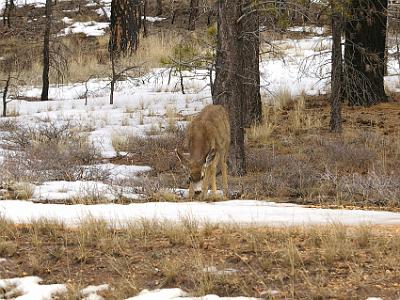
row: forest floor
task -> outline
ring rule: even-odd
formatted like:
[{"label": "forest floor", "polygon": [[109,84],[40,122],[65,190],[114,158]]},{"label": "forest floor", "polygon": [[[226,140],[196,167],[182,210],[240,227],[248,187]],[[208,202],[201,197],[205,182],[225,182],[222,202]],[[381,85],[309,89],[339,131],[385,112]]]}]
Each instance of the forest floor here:
[{"label": "forest floor", "polygon": [[[255,228],[243,228],[233,225],[209,225],[202,227],[190,222],[182,225],[154,222],[132,224],[129,228],[121,230],[113,229],[103,222],[88,220],[75,230],[67,229],[58,223],[39,221],[27,226],[17,226],[1,221],[0,256],[7,256],[0,264],[0,278],[21,278],[12,284],[0,279],[0,297],[7,299],[21,292],[22,281],[35,281],[30,276],[38,276],[44,280],[39,284],[25,283],[25,289],[33,291],[39,287],[52,291],[53,299],[86,299],[82,291],[85,286],[96,286],[92,294],[108,299],[126,299],[145,289],[152,290],[144,299],[181,299],[185,291],[193,297],[211,295],[200,299],[220,299],[210,294],[226,297],[248,296],[263,299],[366,299],[370,297],[382,297],[379,299],[395,299],[399,298],[400,250],[399,226],[370,226],[348,227],[340,225],[276,228],[271,227]],[[167,290],[178,287],[182,290]],[[37,296],[28,299],[42,299]],[[139,296],[131,299],[143,299]]]},{"label": "forest floor", "polygon": [[[55,57],[49,101],[40,101],[41,37],[44,10],[40,0],[31,5],[18,7],[16,25],[10,29],[0,25],[0,64],[16,55],[18,63],[13,75],[18,77],[9,91],[7,117],[1,118],[0,125],[0,299],[9,299],[24,296],[28,299],[125,299],[177,299],[208,295],[206,299],[216,299],[211,294],[227,297],[239,296],[276,299],[366,299],[370,297],[399,299],[400,254],[400,131],[399,64],[393,55],[389,59],[389,75],[384,79],[390,101],[369,107],[342,106],[343,132],[335,135],[329,131],[330,108],[329,103],[330,41],[329,30],[321,26],[292,26],[283,34],[263,33],[261,72],[263,115],[262,124],[246,129],[246,152],[247,174],[242,177],[229,177],[230,199],[213,198],[205,202],[187,202],[186,175],[175,155],[175,147],[183,145],[186,125],[204,106],[211,103],[208,72],[202,67],[184,71],[184,94],[181,90],[179,75],[170,63],[178,47],[190,45],[197,55],[208,52],[213,40],[213,27],[206,29],[206,17],[202,16],[197,31],[190,33],[186,30],[187,11],[179,15],[175,25],[171,24],[168,7],[162,19],[148,19],[149,36],[141,40],[136,56],[122,60],[121,68],[128,65],[141,66],[116,83],[115,104],[109,105],[110,67],[107,49],[109,1],[92,2],[60,1],[55,8],[52,40]],[[89,285],[95,285],[90,292],[81,290]],[[7,76],[1,68],[0,79]],[[137,295],[146,288],[151,292]]]}]

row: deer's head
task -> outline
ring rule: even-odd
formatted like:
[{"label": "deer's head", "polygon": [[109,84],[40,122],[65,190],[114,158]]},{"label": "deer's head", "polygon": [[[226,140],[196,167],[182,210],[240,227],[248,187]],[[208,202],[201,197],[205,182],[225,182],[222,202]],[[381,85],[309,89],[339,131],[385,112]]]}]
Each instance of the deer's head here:
[{"label": "deer's head", "polygon": [[211,164],[215,158],[216,152],[214,148],[211,148],[203,157],[199,158],[193,158],[188,155],[182,154],[177,148],[176,153],[183,167],[188,173],[188,183],[192,185],[195,192],[197,193],[201,192],[203,180],[206,175],[206,170]]}]

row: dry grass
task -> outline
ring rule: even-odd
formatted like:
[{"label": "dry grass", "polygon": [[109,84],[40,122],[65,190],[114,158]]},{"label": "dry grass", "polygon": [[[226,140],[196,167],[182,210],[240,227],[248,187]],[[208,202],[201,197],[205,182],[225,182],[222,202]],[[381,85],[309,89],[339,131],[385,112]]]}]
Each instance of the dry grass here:
[{"label": "dry grass", "polygon": [[[348,227],[340,225],[280,228],[247,228],[206,224],[202,227],[195,221],[188,218],[176,224],[145,220],[131,224],[126,229],[116,229],[102,221],[86,219],[77,229],[68,230],[61,224],[45,221],[35,222],[28,226],[18,226],[0,219],[0,253],[9,262],[0,265],[0,277],[8,278],[24,274],[41,276],[45,283],[68,283],[69,291],[62,299],[73,299],[80,289],[90,284],[110,283],[111,289],[99,293],[107,299],[122,299],[136,294],[143,289],[179,287],[194,295],[215,294],[222,296],[248,296],[279,299],[322,299],[326,297],[344,299],[364,299],[370,296],[395,299],[400,296],[398,288],[400,241],[399,228],[370,226]],[[227,268],[237,271],[223,273]],[[213,268],[220,272],[210,272]]]},{"label": "dry grass", "polygon": [[167,130],[161,132],[159,128],[154,129],[154,134],[149,134],[145,137],[133,136],[133,135],[121,133],[113,135],[113,142],[114,148],[118,151],[128,152],[128,161],[133,164],[143,164],[150,165],[157,174],[168,171],[176,171],[179,167],[177,159],[170,159],[175,157],[175,150],[178,145],[182,145],[183,141],[184,141],[185,129],[176,126],[172,117],[171,118],[171,127],[168,126]]},{"label": "dry grass", "polygon": [[2,181],[19,182],[19,186],[14,186],[14,194],[20,198],[25,198],[31,194],[27,185],[23,189],[22,182],[36,182],[52,180],[75,180],[87,178],[98,179],[105,178],[101,172],[86,172],[84,166],[93,163],[98,159],[99,155],[97,148],[89,141],[87,132],[91,129],[70,120],[40,120],[33,126],[20,124],[10,128],[5,134],[4,141],[8,148],[16,151],[8,152],[3,163]]},{"label": "dry grass", "polygon": [[399,101],[368,108],[357,108],[343,107],[343,115],[345,120],[343,134],[337,136],[329,132],[329,106],[325,97],[299,97],[294,99],[284,90],[263,109],[264,119],[261,125],[247,130],[247,164],[249,173],[240,179],[230,178],[232,190],[239,190],[242,197],[266,198],[271,196],[278,201],[291,201],[302,203],[321,205],[349,205],[399,208],[400,204],[398,200],[400,183],[398,179],[400,156],[398,136],[399,132],[396,122],[400,110]]},{"label": "dry grass", "polygon": [[[55,67],[50,69],[50,84],[58,84],[84,82],[91,77],[110,77],[110,62],[108,50],[109,34],[98,37],[87,37],[83,34],[72,34],[64,37],[52,37],[51,51],[57,54],[52,56],[52,63]],[[41,36],[42,32],[39,24],[32,28],[32,23],[26,23],[24,18],[16,30],[14,35],[5,35],[0,44],[0,49],[5,57],[17,55],[17,68],[21,75],[19,79],[28,85],[41,85],[41,77],[36,75],[42,73]],[[159,30],[155,29],[150,31],[147,38],[141,38],[138,50],[133,56],[122,58],[121,63],[121,69],[130,66],[140,66],[140,68],[130,75],[137,76],[152,68],[160,67],[163,59],[172,56],[175,45],[179,43],[182,38],[180,34],[172,30]],[[74,16],[72,16],[75,21],[87,19],[94,21],[100,17],[90,11],[86,10]],[[53,21],[54,32],[61,30],[65,26],[60,22]],[[42,9],[30,11],[33,17],[38,14],[37,18],[42,22]],[[25,31],[29,31],[31,35],[28,44],[25,35]],[[0,78],[5,78],[1,67]],[[20,37],[17,35],[19,30],[23,33]],[[58,13],[65,16],[64,12]],[[56,11],[60,8],[55,6]],[[24,26],[31,29],[26,30]]]}]

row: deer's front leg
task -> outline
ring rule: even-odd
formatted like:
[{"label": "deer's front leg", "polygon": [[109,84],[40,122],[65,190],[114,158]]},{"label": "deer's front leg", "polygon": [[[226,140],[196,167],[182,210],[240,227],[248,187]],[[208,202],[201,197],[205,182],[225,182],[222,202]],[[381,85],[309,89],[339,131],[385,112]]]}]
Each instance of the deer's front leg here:
[{"label": "deer's front leg", "polygon": [[201,196],[201,200],[205,200],[207,198],[209,186],[210,172],[210,168],[209,168],[207,169],[206,169],[202,183],[202,189]]},{"label": "deer's front leg", "polygon": [[220,160],[220,164],[222,176],[222,180],[224,195],[225,198],[228,198],[228,185],[227,170],[227,166],[226,159],[227,161],[227,156],[226,154],[222,156]]},{"label": "deer's front leg", "polygon": [[216,174],[217,164],[218,160],[217,159],[217,157],[211,165],[210,168],[210,175],[212,195],[215,196],[217,192]]},{"label": "deer's front leg", "polygon": [[190,182],[189,185],[189,200],[193,200],[194,198],[194,188],[192,182]]}]

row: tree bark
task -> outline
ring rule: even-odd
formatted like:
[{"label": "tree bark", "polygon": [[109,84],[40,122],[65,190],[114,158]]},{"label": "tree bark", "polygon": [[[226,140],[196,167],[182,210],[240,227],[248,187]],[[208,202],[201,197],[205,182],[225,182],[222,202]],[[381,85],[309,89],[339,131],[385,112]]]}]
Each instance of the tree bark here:
[{"label": "tree bark", "polygon": [[157,0],[156,3],[156,16],[161,16],[163,13],[163,7],[162,0]]},{"label": "tree bark", "polygon": [[148,33],[147,28],[147,22],[146,22],[148,6],[148,0],[143,0],[143,13],[140,17],[142,21],[143,32],[143,36],[144,38],[147,37]]},{"label": "tree bark", "polygon": [[45,15],[46,19],[44,35],[43,52],[43,66],[42,83],[42,87],[41,100],[44,101],[48,100],[49,82],[50,59],[50,37],[52,21],[52,0],[46,0],[45,11]]},{"label": "tree bark", "polygon": [[4,89],[3,90],[3,109],[2,116],[5,117],[7,116],[7,105],[8,101],[7,100],[7,96],[10,84],[11,78],[11,71],[9,71],[5,85]]},{"label": "tree bark", "polygon": [[191,0],[190,3],[189,21],[188,30],[194,31],[195,29],[195,24],[197,20],[199,13],[199,0]]},{"label": "tree bark", "polygon": [[384,86],[385,54],[386,36],[387,16],[386,12],[388,3],[387,0],[351,0],[349,18],[346,24],[345,66],[346,86],[346,96],[350,104],[355,105],[371,105],[388,100],[385,93]]},{"label": "tree bark", "polygon": [[[262,107],[260,91],[260,77],[259,66],[260,46],[259,19],[259,13],[251,8],[252,0],[242,0],[242,13],[244,16],[239,23],[241,51],[242,73],[242,90],[244,94],[243,108],[244,116],[244,125],[247,127],[260,124],[262,120]],[[252,11],[251,14],[247,12]]]},{"label": "tree bark", "polygon": [[3,17],[2,15],[3,21],[3,26],[6,26],[7,22],[7,16],[6,18],[8,7],[8,0],[5,0],[5,4],[3,12]]},{"label": "tree bark", "polygon": [[230,162],[232,175],[240,176],[245,173],[244,129],[243,122],[243,97],[241,79],[240,75],[242,70],[241,59],[241,49],[239,41],[240,31],[238,20],[241,14],[241,0],[219,0],[218,5],[218,36],[216,66],[216,79],[215,79],[213,100],[214,104],[222,104],[227,110],[229,115],[231,130]]},{"label": "tree bark", "polygon": [[12,13],[13,13],[15,9],[15,5],[14,0],[5,0],[5,6],[3,12],[3,25],[9,27],[7,28],[11,28],[11,21]]},{"label": "tree bark", "polygon": [[342,50],[342,45],[341,40],[343,29],[343,19],[341,13],[337,11],[334,3],[332,3],[332,18],[331,22],[332,36],[333,41],[332,46],[332,52],[331,87],[331,106],[330,127],[331,131],[336,132],[340,132],[342,128],[341,106],[341,102],[343,101],[342,78],[343,63]]},{"label": "tree bark", "polygon": [[109,49],[110,53],[112,50],[114,54],[117,57],[122,54],[129,54],[137,50],[139,38],[139,31],[142,23],[141,16],[140,0],[112,0],[111,5],[111,16]]},{"label": "tree bark", "polygon": [[7,12],[7,25],[10,29],[11,27],[11,21],[12,13],[13,13],[15,9],[15,5],[14,0],[10,0],[9,3],[9,4]]}]

